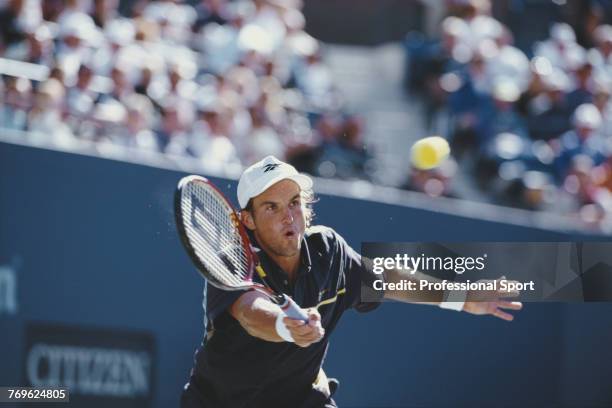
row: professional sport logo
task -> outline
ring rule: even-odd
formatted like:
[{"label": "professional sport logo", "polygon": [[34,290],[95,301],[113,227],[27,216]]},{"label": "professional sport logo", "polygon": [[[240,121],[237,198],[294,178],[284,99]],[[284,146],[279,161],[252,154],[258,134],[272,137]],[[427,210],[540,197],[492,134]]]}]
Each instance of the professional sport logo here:
[{"label": "professional sport logo", "polygon": [[266,164],[264,167],[264,173],[267,172],[275,170],[280,164],[276,163],[272,163],[274,164]]},{"label": "professional sport logo", "polygon": [[[362,243],[361,255],[371,261],[373,273],[381,275],[384,271],[393,270],[407,271],[414,275],[418,272],[425,272],[439,279],[444,286],[438,289],[435,282],[431,287],[429,280],[417,278],[396,284],[392,282],[385,286],[382,279],[373,282],[372,287],[375,291],[386,290],[395,285],[393,290],[461,290],[486,291],[499,289],[520,291],[521,301],[562,301],[567,302],[612,301],[612,247],[609,242],[571,242],[461,242],[445,243],[417,242],[395,243]],[[372,300],[377,300],[375,292],[362,291],[362,301],[369,296]]]}]

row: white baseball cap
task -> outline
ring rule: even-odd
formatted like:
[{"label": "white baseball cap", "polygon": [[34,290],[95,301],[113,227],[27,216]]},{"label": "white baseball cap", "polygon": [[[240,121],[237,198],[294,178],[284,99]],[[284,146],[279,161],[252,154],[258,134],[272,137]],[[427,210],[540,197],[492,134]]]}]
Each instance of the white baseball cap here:
[{"label": "white baseball cap", "polygon": [[298,172],[292,165],[281,161],[273,156],[268,156],[247,168],[242,174],[238,183],[237,192],[238,200],[241,210],[247,206],[250,199],[259,195],[273,185],[282,180],[289,179],[297,183],[303,191],[312,188],[313,183],[311,178]]}]

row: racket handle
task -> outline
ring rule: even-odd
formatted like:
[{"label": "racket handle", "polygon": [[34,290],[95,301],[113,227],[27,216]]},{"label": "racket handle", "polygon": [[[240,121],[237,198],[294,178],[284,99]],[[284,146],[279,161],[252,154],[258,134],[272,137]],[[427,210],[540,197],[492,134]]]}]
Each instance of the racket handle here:
[{"label": "racket handle", "polygon": [[306,322],[309,320],[307,315],[304,310],[299,307],[295,301],[288,296],[282,293],[283,302],[279,305],[285,314],[290,318],[298,320],[302,320]]}]

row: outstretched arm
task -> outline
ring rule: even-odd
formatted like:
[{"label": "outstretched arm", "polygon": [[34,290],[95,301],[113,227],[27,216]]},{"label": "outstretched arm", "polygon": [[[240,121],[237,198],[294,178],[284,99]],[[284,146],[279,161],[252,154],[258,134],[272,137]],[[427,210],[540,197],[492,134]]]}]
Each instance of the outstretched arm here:
[{"label": "outstretched arm", "polygon": [[[443,290],[431,289],[421,289],[420,282],[424,280],[432,283],[441,281],[438,279],[418,271],[414,273],[393,269],[384,271],[385,282],[387,285],[384,295],[385,298],[403,302],[428,304],[433,305],[440,305],[445,299],[446,294]],[[477,315],[492,315],[498,318],[508,321],[512,321],[514,316],[502,309],[513,310],[520,310],[523,303],[509,300],[507,299],[518,297],[519,293],[515,291],[511,292],[500,290],[501,285],[497,285],[498,289],[486,291],[468,291],[465,295],[465,302],[463,305],[462,311]],[[412,290],[407,290],[389,289],[389,283],[397,284],[401,282],[412,282]],[[505,279],[504,276],[497,281]]]}]

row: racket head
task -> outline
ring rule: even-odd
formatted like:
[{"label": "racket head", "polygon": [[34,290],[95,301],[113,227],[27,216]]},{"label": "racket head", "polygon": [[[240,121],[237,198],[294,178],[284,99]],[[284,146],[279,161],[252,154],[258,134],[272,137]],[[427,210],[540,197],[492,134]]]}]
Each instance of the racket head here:
[{"label": "racket head", "polygon": [[252,289],[255,285],[252,280],[256,262],[247,233],[232,206],[223,193],[206,178],[195,175],[183,177],[179,182],[174,196],[175,216],[178,232],[184,247],[200,273],[215,287],[226,290],[239,290]]}]

